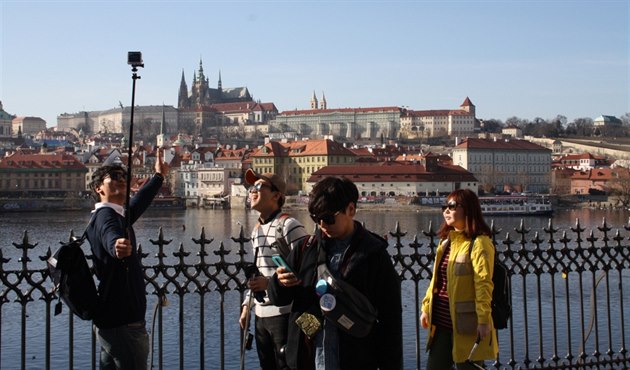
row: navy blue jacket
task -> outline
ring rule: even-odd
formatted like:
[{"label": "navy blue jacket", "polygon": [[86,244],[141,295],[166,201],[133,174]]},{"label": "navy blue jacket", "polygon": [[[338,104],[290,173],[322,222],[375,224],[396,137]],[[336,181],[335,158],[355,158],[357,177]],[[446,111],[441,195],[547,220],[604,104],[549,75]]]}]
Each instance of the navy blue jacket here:
[{"label": "navy blue jacket", "polygon": [[135,235],[131,226],[143,213],[149,206],[163,183],[163,177],[155,175],[131,199],[129,204],[130,214],[129,238],[132,244],[132,252],[130,256],[121,260],[116,258],[114,247],[116,239],[125,237],[124,226],[125,218],[109,207],[99,208],[94,217],[94,221],[87,230],[87,237],[90,243],[93,256],[93,263],[99,282],[98,288],[100,304],[100,311],[94,320],[94,324],[100,328],[111,328],[145,320],[146,307],[146,294],[143,270],[137,251]]}]

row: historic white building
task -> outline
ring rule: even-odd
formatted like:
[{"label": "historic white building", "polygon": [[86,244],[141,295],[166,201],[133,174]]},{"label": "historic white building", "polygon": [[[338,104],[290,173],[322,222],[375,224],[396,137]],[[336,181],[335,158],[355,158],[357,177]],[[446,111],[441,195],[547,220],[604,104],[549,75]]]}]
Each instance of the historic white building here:
[{"label": "historic white building", "polygon": [[513,192],[521,192],[526,191],[542,193],[548,193],[551,185],[551,150],[525,140],[507,139],[503,140],[497,139],[484,139],[468,138],[454,148],[452,153],[453,164],[461,166],[471,172],[479,181],[480,187],[486,191],[495,190]]},{"label": "historic white building", "polygon": [[473,134],[475,127],[476,118],[475,106],[467,96],[459,109],[451,110],[408,110],[404,111],[400,118],[401,132],[401,137],[414,138],[424,138],[444,136],[467,136]]},{"label": "historic white building", "polygon": [[[131,107],[122,107],[108,110],[72,113],[63,113],[57,117],[57,131],[83,130],[87,132],[98,133],[122,133],[127,129],[131,119]],[[164,119],[165,131],[170,133],[177,132],[178,126],[178,110],[171,106],[167,106],[158,105],[154,106],[136,106],[134,110],[134,128],[138,125],[160,125]]]},{"label": "historic white building", "polygon": [[39,117],[21,117],[15,117],[12,121],[12,128],[14,137],[20,132],[24,135],[34,135],[41,131],[46,130],[46,121]]}]

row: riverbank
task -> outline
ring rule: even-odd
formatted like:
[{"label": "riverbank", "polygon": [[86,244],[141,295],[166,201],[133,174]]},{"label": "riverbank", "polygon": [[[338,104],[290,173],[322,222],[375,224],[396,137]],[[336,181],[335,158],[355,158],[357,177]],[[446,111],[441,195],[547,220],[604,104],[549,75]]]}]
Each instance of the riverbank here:
[{"label": "riverbank", "polygon": [[[0,199],[0,213],[21,212],[43,212],[89,210],[93,208],[94,201],[90,198],[67,197],[69,198],[22,198]],[[566,196],[564,197],[550,197],[554,210],[587,209],[624,210],[606,196]],[[383,202],[359,202],[357,209],[368,212],[379,212],[391,210],[415,212],[441,212],[440,204],[411,204],[409,199],[386,198]],[[289,210],[307,210],[308,202],[308,196],[288,196],[282,209]],[[182,202],[174,202],[172,197],[167,199],[157,198],[153,208],[168,209],[186,209]],[[246,207],[244,201],[238,202],[233,196],[232,201],[232,208]]]},{"label": "riverbank", "polygon": [[67,197],[62,198],[22,198],[0,199],[0,212],[37,212],[60,211],[67,211],[88,210],[93,207],[94,202],[91,198]]}]

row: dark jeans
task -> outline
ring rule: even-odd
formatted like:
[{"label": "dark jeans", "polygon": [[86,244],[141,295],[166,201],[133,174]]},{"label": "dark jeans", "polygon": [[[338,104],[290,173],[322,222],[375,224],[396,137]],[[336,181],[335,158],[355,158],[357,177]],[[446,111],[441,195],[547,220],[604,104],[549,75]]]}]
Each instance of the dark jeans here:
[{"label": "dark jeans", "polygon": [[270,317],[260,317],[256,316],[255,323],[255,334],[257,351],[261,370],[283,370],[288,369],[284,354],[280,352],[287,340],[288,320],[288,314]]},{"label": "dark jeans", "polygon": [[100,370],[132,370],[147,369],[147,361],[149,349],[149,344],[148,335],[144,323],[136,323],[109,329],[100,329],[94,326],[94,330],[101,345],[100,366]]},{"label": "dark jeans", "polygon": [[[454,364],[452,355],[453,343],[451,330],[445,330],[438,327],[433,338],[430,349],[426,370],[441,370],[452,369],[454,365],[457,370],[475,370],[479,368],[466,362]],[[475,361],[477,365],[483,366],[483,361]]]}]

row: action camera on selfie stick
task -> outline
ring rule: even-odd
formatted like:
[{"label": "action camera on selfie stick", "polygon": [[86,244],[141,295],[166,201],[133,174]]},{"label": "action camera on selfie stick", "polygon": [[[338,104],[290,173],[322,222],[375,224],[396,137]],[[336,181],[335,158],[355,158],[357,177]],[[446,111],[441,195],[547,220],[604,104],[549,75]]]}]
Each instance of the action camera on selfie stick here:
[{"label": "action camera on selfie stick", "polygon": [[137,75],[138,68],[144,68],[144,64],[142,58],[142,53],[138,51],[129,51],[127,58],[127,62],[132,68],[132,94],[130,118],[129,135],[128,137],[129,141],[127,165],[126,191],[125,208],[125,233],[131,225],[131,218],[129,206],[132,172],[132,158],[133,136],[134,113],[135,103],[135,96],[136,80],[142,78]]}]

